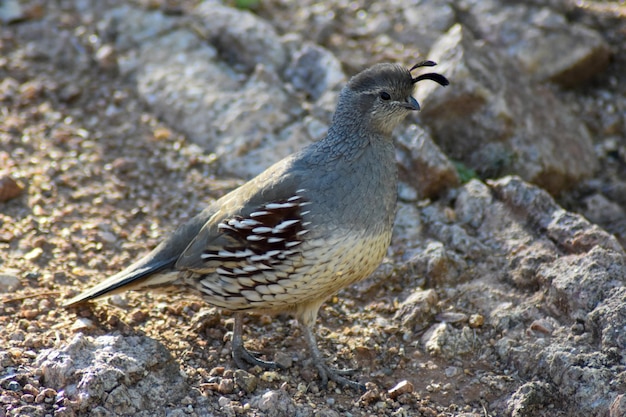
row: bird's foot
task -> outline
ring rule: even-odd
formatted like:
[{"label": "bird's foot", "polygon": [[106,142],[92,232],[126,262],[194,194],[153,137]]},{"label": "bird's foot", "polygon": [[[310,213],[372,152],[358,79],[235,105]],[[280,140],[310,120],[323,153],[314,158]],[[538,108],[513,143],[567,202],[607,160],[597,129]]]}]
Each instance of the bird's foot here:
[{"label": "bird's foot", "polygon": [[258,366],[264,369],[280,369],[284,368],[279,364],[273,361],[266,361],[258,358],[258,353],[249,351],[242,345],[233,345],[232,355],[235,362],[237,366],[241,369],[245,369],[250,366]]},{"label": "bird's foot", "polygon": [[266,361],[262,360],[257,357],[259,354],[252,353],[246,349],[243,344],[243,313],[236,313],[233,332],[232,347],[232,356],[237,366],[241,369],[245,369],[249,367],[249,365],[261,367],[263,369],[281,369],[282,367],[277,363],[273,361]]},{"label": "bird's foot", "polygon": [[316,362],[315,365],[321,379],[322,387],[326,387],[329,380],[333,381],[339,386],[353,389],[358,391],[365,392],[366,390],[366,385],[350,380],[343,375],[352,375],[357,371],[354,369],[335,369],[322,362]]}]

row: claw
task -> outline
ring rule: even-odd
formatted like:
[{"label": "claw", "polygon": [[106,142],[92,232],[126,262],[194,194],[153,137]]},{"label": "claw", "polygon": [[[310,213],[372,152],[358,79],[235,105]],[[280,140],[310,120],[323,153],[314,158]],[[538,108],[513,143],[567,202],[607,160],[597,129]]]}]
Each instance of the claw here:
[{"label": "claw", "polygon": [[315,336],[312,330],[309,326],[302,324],[301,327],[310,352],[312,356],[313,362],[318,371],[322,387],[326,387],[329,380],[334,381],[337,385],[354,389],[358,391],[365,392],[367,387],[363,384],[356,382],[344,377],[343,375],[351,375],[355,373],[355,369],[335,369],[330,367],[325,363],[317,346]]},{"label": "claw", "polygon": [[282,369],[283,367],[279,364],[273,361],[266,361],[259,359],[252,353],[246,349],[243,344],[243,315],[238,313],[235,316],[235,322],[233,331],[232,348],[232,356],[238,368],[243,369],[248,368],[249,365],[255,366],[259,366],[264,369]]},{"label": "claw", "polygon": [[323,363],[316,363],[316,367],[318,371],[319,375],[321,379],[321,384],[324,388],[327,386],[328,380],[332,380],[338,385],[343,387],[347,387],[358,391],[365,392],[366,390],[366,386],[358,382],[346,378],[341,375],[350,375],[354,373],[355,369],[335,369],[330,367]]}]

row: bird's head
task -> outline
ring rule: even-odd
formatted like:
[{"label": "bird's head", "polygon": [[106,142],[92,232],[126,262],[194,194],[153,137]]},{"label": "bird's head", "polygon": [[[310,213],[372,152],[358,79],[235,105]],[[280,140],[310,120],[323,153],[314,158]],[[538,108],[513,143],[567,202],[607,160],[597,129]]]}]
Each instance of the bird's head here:
[{"label": "bird's head", "polygon": [[396,64],[383,63],[375,65],[359,73],[352,78],[342,92],[338,108],[358,116],[362,123],[366,123],[368,128],[386,135],[390,135],[394,128],[412,111],[420,110],[420,106],[412,95],[416,82],[428,79],[436,82],[443,86],[449,85],[449,81],[442,75],[435,73],[427,73],[414,77],[411,72],[422,67],[431,67],[437,64],[431,61],[423,61],[408,69]]}]

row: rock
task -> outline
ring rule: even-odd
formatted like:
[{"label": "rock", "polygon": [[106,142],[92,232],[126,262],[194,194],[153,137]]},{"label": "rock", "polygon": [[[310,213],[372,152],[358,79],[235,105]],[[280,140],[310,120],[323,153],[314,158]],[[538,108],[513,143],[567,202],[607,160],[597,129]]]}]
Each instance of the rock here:
[{"label": "rock", "polygon": [[413,392],[414,388],[413,384],[406,380],[402,380],[404,381],[401,381],[388,391],[388,394],[390,398],[395,399],[401,395],[404,394]]},{"label": "rock", "polygon": [[274,28],[266,21],[246,10],[236,9],[222,5],[216,2],[202,2],[195,9],[193,13],[198,19],[196,29],[200,30],[207,39],[218,49],[220,57],[236,69],[250,73],[260,64],[272,71],[276,70],[280,71],[287,64],[287,56],[279,37]]},{"label": "rock", "polygon": [[432,129],[434,139],[448,156],[463,163],[484,178],[495,177],[515,173],[553,193],[559,193],[591,175],[599,165],[593,149],[590,134],[580,118],[575,115],[546,88],[535,85],[519,69],[517,64],[495,50],[476,40],[466,29],[456,25],[433,46],[429,57],[441,64],[436,68],[451,80],[451,88],[435,89],[431,82],[418,84],[418,100],[423,101],[422,120]]},{"label": "rock", "polygon": [[422,336],[421,341],[425,349],[429,354],[433,355],[437,355],[441,353],[443,348],[443,344],[445,344],[446,331],[448,326],[446,323],[437,323],[430,327]]},{"label": "rock", "polygon": [[427,290],[416,290],[406,299],[400,304],[399,308],[395,314],[393,319],[401,322],[403,326],[411,328],[422,328],[432,321],[438,305],[439,299],[435,291],[431,289]]},{"label": "rock", "polygon": [[286,369],[291,368],[293,364],[293,360],[291,356],[287,353],[279,351],[277,351],[274,356],[274,361],[278,364],[283,368]]},{"label": "rock", "polygon": [[608,44],[599,33],[578,23],[572,22],[564,16],[547,7],[529,7],[522,4],[515,7],[506,7],[496,6],[493,17],[483,27],[491,37],[498,39],[501,50],[521,63],[523,70],[539,81],[552,81],[567,87],[577,86],[603,71],[608,65],[611,52]]},{"label": "rock", "polygon": [[287,417],[294,416],[303,412],[304,406],[298,406],[286,391],[282,390],[271,390],[266,392],[262,396],[253,397],[250,403],[252,407],[256,407],[262,412],[269,417]]},{"label": "rock", "polygon": [[609,413],[609,417],[621,417],[626,415],[626,395],[620,393],[615,399],[612,403],[610,407]]},{"label": "rock", "polygon": [[[104,20],[105,29],[116,42],[119,66],[124,73],[133,74],[140,94],[155,114],[167,122],[171,127],[184,133],[207,152],[215,153],[223,171],[243,177],[252,177],[273,163],[312,140],[306,135],[295,135],[286,140],[280,134],[303,111],[296,98],[285,90],[284,83],[277,75],[287,62],[287,57],[280,40],[271,26],[251,13],[208,2],[200,4],[194,13],[194,24],[187,28],[178,18],[162,16],[158,13],[142,13],[126,6],[109,12]],[[328,75],[327,82],[334,82],[334,75]],[[277,140],[283,140],[282,146],[276,146]],[[222,59],[234,66],[229,68]],[[213,43],[208,45],[203,36]]]},{"label": "rock", "polygon": [[626,287],[621,286],[610,291],[609,296],[600,303],[590,312],[587,318],[587,326],[591,331],[600,340],[602,351],[608,351],[611,349],[616,349],[621,352],[626,351],[626,333],[623,326],[626,321]]},{"label": "rock", "polygon": [[2,176],[0,179],[0,203],[2,203],[17,197],[21,195],[22,191],[22,187],[12,178],[9,176]]},{"label": "rock", "polygon": [[480,314],[471,314],[469,318],[468,323],[469,327],[474,329],[482,327],[484,324],[484,318],[485,317]]},{"label": "rock", "polygon": [[521,386],[509,399],[507,403],[507,410],[511,417],[521,417],[532,416],[535,411],[544,409],[544,405],[556,400],[554,396],[554,391],[551,385],[547,383],[538,381],[528,382]]},{"label": "rock", "polygon": [[234,380],[230,378],[222,378],[218,385],[218,392],[225,395],[234,393],[235,384]]},{"label": "rock", "polygon": [[0,4],[0,20],[4,24],[8,24],[18,22],[26,18],[27,16],[24,12],[22,7],[19,1],[15,0],[3,0]]},{"label": "rock", "polygon": [[396,152],[399,163],[400,179],[416,188],[421,199],[433,198],[444,193],[448,189],[459,185],[459,177],[456,169],[449,159],[444,155],[426,131],[417,125],[410,125],[408,129],[403,129],[396,137]]},{"label": "rock", "polygon": [[285,71],[285,79],[290,82],[298,90],[305,92],[310,99],[314,101],[318,100],[326,91],[339,88],[346,80],[346,77],[337,58],[329,51],[317,45],[306,42],[295,52],[289,65]]},{"label": "rock", "polygon": [[21,285],[20,279],[12,273],[6,272],[0,272],[0,293],[9,293],[18,289]]},{"label": "rock", "polygon": [[234,380],[237,385],[247,393],[252,393],[256,389],[258,382],[257,377],[243,370],[236,370],[234,373]]},{"label": "rock", "polygon": [[[101,412],[118,415],[122,414],[151,413],[161,412],[166,405],[175,403],[187,395],[189,388],[179,371],[178,366],[164,346],[146,336],[102,336],[93,338],[78,334],[64,346],[58,349],[48,349],[41,352],[37,359],[45,385],[59,391],[63,390],[65,396],[75,403],[76,409],[79,413],[86,413],[96,407],[101,408]],[[45,390],[39,395],[45,395]]]},{"label": "rock", "polygon": [[91,320],[87,318],[82,317],[78,317],[75,321],[70,328],[73,332],[80,332],[95,328],[96,327],[95,323]]},{"label": "rock", "polygon": [[605,196],[596,192],[595,194],[585,197],[582,202],[583,204],[583,214],[590,222],[598,224],[602,226],[612,224],[610,223],[623,222],[626,218],[626,212],[620,205],[610,200]]},{"label": "rock", "polygon": [[623,285],[623,272],[626,267],[626,261],[623,253],[618,253],[599,247],[594,247],[588,253],[564,256],[556,260],[550,265],[545,265],[539,272],[541,281],[550,283],[547,300],[553,307],[555,311],[568,317],[583,318],[614,291]]}]

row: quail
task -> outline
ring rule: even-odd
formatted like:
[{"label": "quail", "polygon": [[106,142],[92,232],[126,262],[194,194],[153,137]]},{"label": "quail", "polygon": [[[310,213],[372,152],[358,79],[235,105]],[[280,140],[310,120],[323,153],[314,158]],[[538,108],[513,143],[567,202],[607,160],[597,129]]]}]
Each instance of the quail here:
[{"label": "quail", "polygon": [[324,386],[330,379],[339,385],[363,390],[364,386],[346,377],[349,371],[331,368],[324,360],[317,344],[313,328],[321,303],[344,287],[368,277],[380,264],[390,243],[397,199],[397,171],[391,131],[409,114],[421,108],[412,95],[416,82],[428,79],[444,86],[450,82],[438,73],[426,73],[413,77],[411,72],[421,67],[435,66],[433,61],[423,61],[408,69],[396,64],[377,64],[352,77],[340,93],[335,113],[325,138],[278,162],[248,182],[214,202],[162,241],[154,250],[125,269],[66,302],[66,306],[127,290],[154,290],[176,288],[195,292],[211,305],[234,312],[232,355],[237,366],[258,365],[264,368],[278,368],[277,363],[259,359],[245,348],[243,342],[243,318],[246,311],[285,312],[293,314],[299,322],[313,362]]}]

